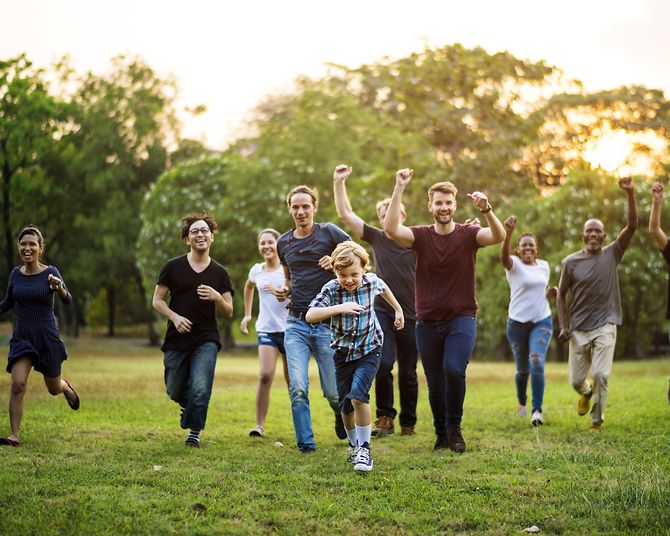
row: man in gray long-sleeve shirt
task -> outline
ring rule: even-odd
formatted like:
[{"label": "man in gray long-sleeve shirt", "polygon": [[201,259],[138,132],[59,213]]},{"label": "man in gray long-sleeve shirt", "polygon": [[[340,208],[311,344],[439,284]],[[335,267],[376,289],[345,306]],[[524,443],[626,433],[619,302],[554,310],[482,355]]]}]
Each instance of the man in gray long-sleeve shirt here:
[{"label": "man in gray long-sleeve shirt", "polygon": [[[619,180],[619,186],[627,194],[628,206],[627,224],[613,243],[602,247],[606,236],[603,223],[597,219],[590,219],[585,222],[582,237],[585,247],[582,251],[574,253],[564,259],[557,297],[557,305],[560,328],[559,341],[564,342],[569,341],[569,382],[580,395],[577,405],[578,415],[586,415],[593,400],[590,431],[599,432],[604,418],[608,377],[611,371],[616,341],[617,325],[621,325],[621,307],[617,268],[637,228],[637,211],[633,181],[629,178]],[[567,300],[568,291],[572,293],[572,301],[570,305],[570,323],[568,329]],[[586,379],[590,367],[592,383]]]}]

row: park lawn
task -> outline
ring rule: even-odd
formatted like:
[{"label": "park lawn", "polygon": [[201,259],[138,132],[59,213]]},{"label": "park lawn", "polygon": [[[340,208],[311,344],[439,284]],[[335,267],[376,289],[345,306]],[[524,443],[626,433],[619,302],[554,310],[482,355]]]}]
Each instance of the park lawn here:
[{"label": "park lawn", "polygon": [[[221,354],[201,450],[184,447],[185,434],[178,426],[178,407],[164,395],[161,351],[119,340],[71,340],[64,372],[83,398],[81,410],[74,414],[62,399],[49,396],[38,374],[30,375],[20,448],[0,447],[0,534],[404,534],[475,533],[515,534],[535,524],[544,533],[669,534],[670,530],[670,410],[667,393],[670,359],[615,363],[610,382],[607,419],[600,435],[587,432],[589,420],[575,413],[576,396],[566,382],[566,364],[548,364],[544,427],[533,429],[527,419],[516,418],[512,364],[472,362],[469,367],[463,431],[469,449],[464,455],[432,450],[434,440],[424,378],[421,370],[417,435],[403,438],[397,433],[373,442],[374,470],[368,475],[357,475],[346,462],[346,442],[335,439],[332,412],[320,393],[316,368],[312,372],[312,413],[318,450],[306,456],[295,449],[288,394],[278,366],[265,438],[249,438],[246,431],[253,426],[257,363],[249,354]],[[10,375],[0,375],[0,404],[6,409]],[[9,431],[6,413],[0,421],[2,433]]]}]

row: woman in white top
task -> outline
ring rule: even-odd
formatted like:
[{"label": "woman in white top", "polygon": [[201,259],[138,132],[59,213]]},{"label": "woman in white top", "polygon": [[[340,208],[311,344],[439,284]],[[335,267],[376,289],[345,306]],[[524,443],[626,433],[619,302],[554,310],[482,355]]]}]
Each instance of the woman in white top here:
[{"label": "woman in white top", "polygon": [[260,373],[256,399],[256,426],[250,430],[249,435],[260,437],[264,435],[264,426],[269,404],[271,386],[274,378],[277,359],[281,354],[285,380],[288,385],[288,374],[284,344],[284,333],[286,326],[287,310],[284,303],[279,302],[273,292],[284,285],[284,273],[277,254],[277,240],[279,233],[273,229],[263,229],[258,236],[258,249],[264,261],[251,267],[244,291],[244,305],[245,311],[240,327],[243,333],[248,334],[248,324],[252,316],[254,289],[258,287],[260,304],[258,318],[255,325],[258,338],[258,348],[260,363]]},{"label": "woman in white top", "polygon": [[544,364],[548,347],[553,331],[551,311],[546,297],[555,296],[555,288],[548,288],[550,270],[547,262],[538,258],[537,238],[532,233],[522,233],[514,251],[515,255],[510,255],[510,244],[512,235],[517,223],[515,216],[510,216],[504,222],[506,236],[501,247],[501,262],[506,270],[506,275],[510,288],[510,299],[507,324],[507,337],[516,362],[515,380],[518,400],[517,416],[527,416],[527,387],[529,375],[531,379],[532,401],[531,423],[535,426],[543,424],[542,407],[545,383],[544,376]]}]

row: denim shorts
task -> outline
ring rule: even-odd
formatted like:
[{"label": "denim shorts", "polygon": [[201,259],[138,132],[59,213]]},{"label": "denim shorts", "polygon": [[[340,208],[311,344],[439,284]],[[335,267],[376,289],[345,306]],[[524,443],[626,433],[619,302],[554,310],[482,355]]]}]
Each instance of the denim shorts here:
[{"label": "denim shorts", "polygon": [[284,344],[284,332],[274,332],[270,333],[266,332],[257,332],[257,342],[258,346],[262,345],[274,347],[278,349],[282,355],[286,355]]},{"label": "denim shorts", "polygon": [[350,361],[345,361],[346,357],[345,353],[336,351],[333,357],[335,364],[335,371],[338,395],[338,401],[341,412],[347,414],[353,412],[353,407],[351,399],[355,399],[365,403],[369,403],[369,392],[378,370],[381,359],[381,348],[378,348],[358,359]]}]

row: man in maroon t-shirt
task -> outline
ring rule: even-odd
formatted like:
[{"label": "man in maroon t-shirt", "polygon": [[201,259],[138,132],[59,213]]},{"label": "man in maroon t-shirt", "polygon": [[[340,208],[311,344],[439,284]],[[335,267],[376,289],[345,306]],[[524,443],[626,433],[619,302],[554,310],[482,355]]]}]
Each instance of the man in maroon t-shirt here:
[{"label": "man in maroon t-shirt", "polygon": [[457,452],[465,452],[466,446],[460,430],[466,386],[465,375],[476,337],[475,263],[477,250],[481,247],[497,244],[503,241],[505,234],[503,225],[494,214],[485,194],[479,191],[466,195],[486,218],[489,228],[483,228],[477,225],[462,225],[454,222],[453,217],[457,207],[456,199],[457,189],[451,182],[437,182],[428,189],[428,209],[434,220],[433,225],[408,227],[401,224],[401,205],[403,192],[413,176],[413,170],[403,169],[396,173],[396,183],[383,226],[387,235],[402,246],[414,249],[417,257],[416,274],[416,337],[428,383],[429,397],[437,438],[434,449],[448,448]]}]

